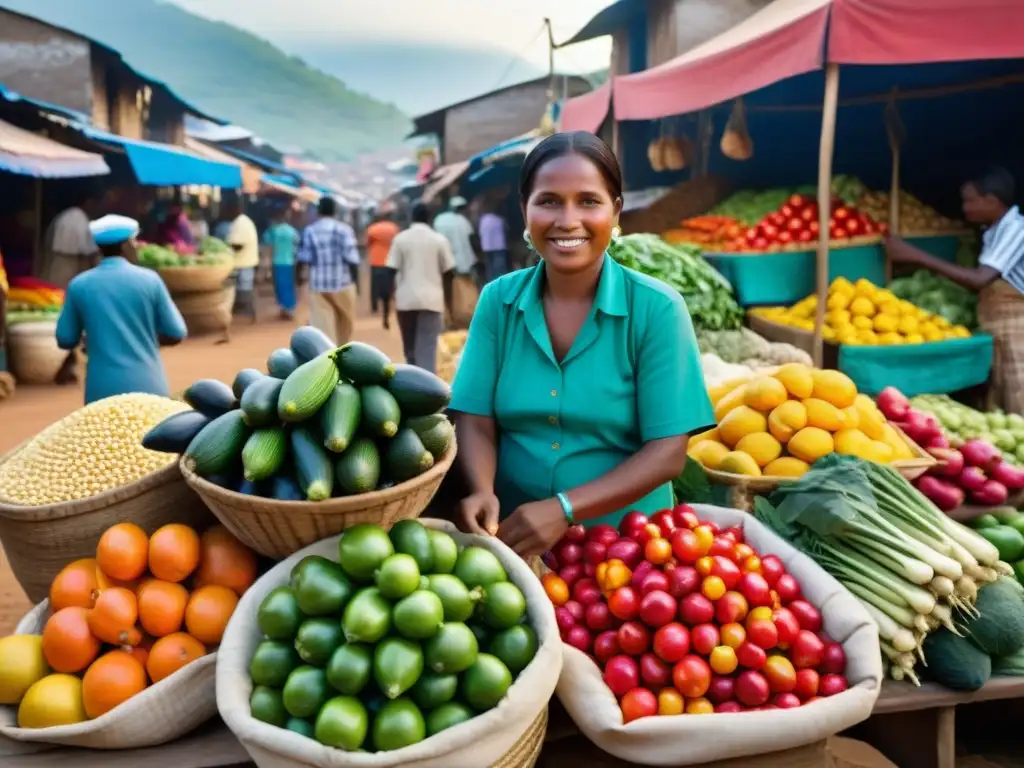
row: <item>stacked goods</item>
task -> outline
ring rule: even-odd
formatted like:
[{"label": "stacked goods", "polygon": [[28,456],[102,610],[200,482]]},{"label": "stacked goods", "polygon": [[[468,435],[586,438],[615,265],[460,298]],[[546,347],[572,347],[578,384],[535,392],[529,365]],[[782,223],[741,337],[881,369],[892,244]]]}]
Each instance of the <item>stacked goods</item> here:
[{"label": "stacked goods", "polygon": [[[945,317],[931,313],[897,297],[891,292],[862,279],[853,284],[844,278],[837,278],[830,284],[823,333],[825,340],[842,344],[875,346],[913,344],[971,337],[970,329],[962,325],[954,325]],[[818,297],[811,295],[789,308],[779,307],[752,309],[754,314],[767,320],[807,331],[813,331]]]},{"label": "stacked goods", "polygon": [[939,422],[954,444],[964,440],[979,440],[992,444],[1001,451],[1004,460],[1024,465],[1024,417],[1017,414],[1007,414],[1001,411],[981,412],[957,402],[945,395],[922,395],[911,399],[912,408],[934,416]]},{"label": "stacked goods", "polygon": [[233,270],[233,253],[223,241],[208,237],[201,240],[197,252],[186,252],[180,245],[177,251],[156,244],[141,244],[138,250],[139,263],[156,271],[165,283],[185,321],[190,335],[196,335],[212,332],[224,332],[230,326],[235,297],[234,282],[225,282]]},{"label": "stacked goods", "polygon": [[168,247],[150,243],[139,242],[137,250],[138,263],[142,266],[157,270],[184,267],[220,266],[231,259],[231,249],[222,241],[216,238],[208,237],[201,240],[197,252],[193,253],[185,253]]},{"label": "stacked goods", "polygon": [[787,189],[770,189],[761,191],[741,190],[710,210],[709,215],[733,219],[747,227],[752,226],[772,212],[778,210],[794,192]]},{"label": "stacked goods", "polygon": [[544,560],[552,570],[543,576],[544,588],[555,607],[563,641],[587,654],[601,667],[605,683],[619,701],[624,724],[648,716],[732,713],[758,709],[799,707],[848,689],[844,648],[823,634],[820,610],[802,597],[801,586],[775,555],[762,555],[745,542],[742,528],[720,529],[715,523],[698,519],[691,507],[681,505],[650,517],[634,511],[623,518],[618,531],[608,525],[571,528]]},{"label": "stacked goods", "polygon": [[807,353],[787,343],[769,342],[756,333],[746,328],[735,330],[715,331],[697,330],[697,340],[702,355],[701,360],[706,386],[712,387],[730,380],[752,377],[756,371],[796,362],[810,366],[812,361]]},{"label": "stacked goods", "polygon": [[[917,235],[932,235],[958,232],[964,228],[963,224],[943,216],[936,211],[905,191],[900,191],[900,216],[899,227],[901,233]],[[888,224],[890,213],[890,193],[866,191],[859,198],[853,201],[859,209],[870,215],[875,221]]]},{"label": "stacked goods", "polygon": [[996,547],[999,553],[1000,560],[1011,564],[1016,580],[1024,584],[1024,512],[1003,507],[1000,511],[994,511],[975,518],[969,523],[970,527]]},{"label": "stacked goods", "polygon": [[707,469],[735,475],[795,478],[805,474],[815,462],[831,454],[849,455],[884,463],[914,458],[910,447],[888,423],[870,398],[857,393],[854,383],[843,373],[832,370],[817,370],[801,364],[786,364],[771,375],[758,375],[748,380],[729,382],[709,391],[719,426],[693,438],[688,447],[688,455]]},{"label": "stacked goods", "polygon": [[730,283],[704,260],[698,247],[683,245],[671,245],[655,235],[647,234],[634,234],[618,238],[612,242],[608,252],[620,263],[664,282],[683,295],[695,328],[713,330],[734,330],[742,326],[743,312],[736,302]]},{"label": "stacked goods", "polygon": [[959,285],[928,270],[918,270],[912,276],[894,279],[888,286],[888,290],[899,299],[908,301],[912,304],[926,311],[945,318],[951,324],[972,328],[977,326],[977,294]]},{"label": "stacked goods", "polygon": [[388,752],[415,744],[497,707],[522,671],[530,664],[538,650],[538,634],[528,621],[526,599],[493,552],[474,545],[461,549],[449,534],[406,519],[387,531],[365,523],[346,530],[339,540],[337,559],[308,555],[294,567],[289,585],[273,589],[258,608],[258,625],[265,638],[257,647],[249,665],[253,687],[250,703],[252,717],[347,752],[365,751]]},{"label": "stacked goods", "polygon": [[94,720],[214,651],[241,596],[256,578],[256,557],[219,526],[200,535],[188,526],[173,524],[162,527],[150,536],[133,523],[119,523],[107,529],[100,539],[94,557],[69,563],[51,583],[49,602],[50,615],[39,635],[13,635],[0,640],[0,704],[18,705],[17,723],[20,728],[39,729]]},{"label": "stacked goods", "polygon": [[662,237],[666,242],[688,244],[699,246],[706,251],[713,251],[720,250],[728,243],[736,239],[746,229],[742,223],[729,216],[720,216],[704,215],[682,221],[680,227],[662,233]]},{"label": "stacked goods", "polygon": [[949,687],[973,690],[981,687],[991,674],[992,658],[1016,654],[1024,645],[1024,591],[1011,579],[1001,578],[1014,572],[1008,564],[1000,560],[998,548],[974,532],[945,516],[907,481],[891,468],[850,457],[828,457],[797,482],[780,486],[769,499],[757,498],[755,516],[811,557],[859,599],[877,624],[884,660],[893,679],[918,682],[915,667],[919,656],[930,678]]},{"label": "stacked goods", "polygon": [[38,279],[27,277],[11,278],[6,300],[6,323],[8,327],[23,323],[56,320],[62,308],[64,299],[64,290]]}]

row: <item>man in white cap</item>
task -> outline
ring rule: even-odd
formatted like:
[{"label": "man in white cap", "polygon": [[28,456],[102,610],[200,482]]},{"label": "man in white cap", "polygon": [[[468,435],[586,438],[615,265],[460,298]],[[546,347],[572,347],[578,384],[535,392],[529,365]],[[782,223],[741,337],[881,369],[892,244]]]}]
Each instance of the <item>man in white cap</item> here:
[{"label": "man in white cap", "polygon": [[62,349],[73,350],[81,343],[83,336],[89,341],[85,391],[85,403],[115,395],[136,392],[168,396],[170,391],[160,354],[160,346],[179,344],[188,335],[185,323],[157,272],[135,265],[135,239],[139,231],[138,221],[122,216],[106,216],[90,223],[90,230],[103,257],[99,265],[73,278],[68,287],[56,330],[57,343]]},{"label": "man in white cap", "polygon": [[479,262],[477,236],[471,223],[465,214],[468,204],[465,198],[455,195],[449,200],[448,209],[437,216],[434,221],[434,229],[448,239],[455,262],[456,275],[472,277],[476,266]]}]

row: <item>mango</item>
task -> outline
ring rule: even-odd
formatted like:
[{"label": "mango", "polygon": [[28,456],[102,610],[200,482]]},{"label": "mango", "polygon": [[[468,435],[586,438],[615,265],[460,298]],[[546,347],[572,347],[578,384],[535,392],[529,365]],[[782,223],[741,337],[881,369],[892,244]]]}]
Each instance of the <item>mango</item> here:
[{"label": "mango", "polygon": [[736,451],[745,453],[751,456],[758,465],[762,468],[776,459],[781,455],[782,447],[779,441],[770,434],[763,432],[746,435],[736,444]]},{"label": "mango", "polygon": [[719,471],[735,474],[751,476],[762,476],[761,469],[750,455],[739,451],[733,451],[726,454],[721,461],[718,467]]},{"label": "mango", "polygon": [[809,426],[797,432],[789,442],[787,448],[792,455],[810,464],[814,463],[817,459],[834,452],[834,443],[832,435],[827,431],[817,427]]},{"label": "mango", "polygon": [[838,371],[832,370],[812,370],[813,385],[812,396],[830,403],[837,408],[845,408],[854,404],[857,393],[856,386],[850,377]]},{"label": "mango", "polygon": [[716,421],[720,424],[728,413],[734,409],[744,404],[745,392],[745,384],[742,384],[723,396],[717,403],[714,408],[714,413]]},{"label": "mango", "polygon": [[734,448],[740,440],[749,434],[767,431],[767,419],[763,414],[745,405],[740,405],[729,412],[719,423],[719,433],[723,443]]},{"label": "mango", "polygon": [[891,460],[906,460],[914,458],[914,454],[907,443],[894,428],[889,423],[883,423],[882,434],[881,440],[893,449],[893,456]]},{"label": "mango", "polygon": [[744,404],[763,413],[767,413],[788,400],[788,392],[783,383],[776,379],[768,376],[759,376],[749,381],[744,388]]},{"label": "mango", "polygon": [[861,421],[860,411],[855,404],[841,410],[840,412],[843,423],[843,428],[848,429],[858,429]]},{"label": "mango", "polygon": [[717,427],[705,431],[696,435],[689,439],[688,448],[692,448],[699,443],[709,440],[714,441],[720,441],[720,438]]},{"label": "mango", "polygon": [[808,398],[802,401],[807,413],[807,426],[816,427],[830,432],[834,432],[844,427],[844,420],[842,412],[832,404],[822,399],[816,398]]},{"label": "mango", "polygon": [[813,387],[813,380],[810,367],[800,363],[788,363],[783,365],[775,372],[774,377],[784,385],[790,396],[800,400],[812,395]]},{"label": "mango", "polygon": [[727,395],[738,387],[746,382],[747,378],[732,379],[712,387],[708,389],[708,394],[713,406],[715,406]]},{"label": "mango", "polygon": [[706,468],[711,469],[718,469],[724,456],[729,453],[729,448],[723,444],[715,440],[705,440],[688,450],[688,456],[696,461]]},{"label": "mango", "polygon": [[792,478],[796,478],[801,476],[807,472],[810,468],[807,463],[794,457],[787,456],[779,458],[771,462],[763,468],[763,475],[770,476]]},{"label": "mango", "polygon": [[875,454],[871,439],[858,429],[854,428],[840,430],[833,435],[835,452],[839,454],[853,456],[867,460],[871,460]]},{"label": "mango", "polygon": [[895,452],[893,447],[882,441],[871,441],[869,449],[870,453],[870,460],[874,461],[881,464],[887,464],[893,460]]},{"label": "mango", "polygon": [[807,425],[808,417],[806,408],[801,402],[790,400],[781,404],[772,411],[768,419],[769,430],[772,436],[781,443],[787,443],[795,433]]}]

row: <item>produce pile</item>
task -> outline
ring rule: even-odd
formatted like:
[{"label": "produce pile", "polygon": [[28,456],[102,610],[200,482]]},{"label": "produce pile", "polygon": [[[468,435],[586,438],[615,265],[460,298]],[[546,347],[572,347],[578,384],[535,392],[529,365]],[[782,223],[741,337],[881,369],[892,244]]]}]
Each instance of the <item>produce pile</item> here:
[{"label": "produce pile", "polygon": [[241,493],[289,501],[322,501],[331,497],[366,493],[412,479],[430,469],[450,448],[455,431],[442,411],[450,401],[451,389],[441,378],[414,366],[393,363],[377,348],[355,341],[338,348],[321,332],[308,325],[293,332],[290,347],[275,350],[267,360],[268,375],[251,368],[238,373],[232,387],[208,378],[193,383],[182,396],[196,410],[172,416],[147,433],[142,444],[150,450],[184,454],[186,465],[211,482]]},{"label": "produce pile", "polygon": [[127,394],[114,396],[90,403],[43,430],[0,465],[0,500],[11,504],[36,506],[81,500],[132,483],[173,463],[173,458],[163,453],[147,449],[140,444],[143,436],[163,419],[188,409],[186,404],[151,394]]},{"label": "produce pile", "polygon": [[64,301],[64,291],[56,286],[41,280],[29,277],[11,278],[6,298],[6,325],[11,326],[28,322],[55,321],[59,315]]},{"label": "produce pile", "polygon": [[708,215],[734,219],[747,228],[755,225],[766,216],[780,209],[793,194],[813,196],[815,192],[813,185],[796,190],[788,189],[748,190],[740,190],[710,210]]},{"label": "produce pile", "polygon": [[202,239],[196,252],[187,253],[164,246],[151,243],[138,242],[137,255],[139,265],[153,269],[163,269],[181,267],[206,266],[213,266],[220,265],[232,258],[231,249],[227,244],[217,238],[207,237]]},{"label": "produce pile", "polygon": [[666,242],[688,244],[699,246],[706,251],[720,250],[728,243],[738,238],[745,229],[745,225],[734,218],[726,216],[703,215],[682,221],[680,227],[662,233],[662,237]]},{"label": "produce pile", "polygon": [[17,722],[21,728],[42,728],[79,723],[99,717],[215,649],[243,593],[256,580],[256,556],[219,525],[200,535],[187,525],[170,524],[149,535],[130,521],[106,529],[99,541],[95,557],[69,563],[53,580],[49,595],[51,613],[40,635],[13,635],[0,640],[0,704],[18,705]]},{"label": "produce pile", "polygon": [[[964,228],[963,224],[943,216],[933,209],[905,191],[900,191],[900,229],[902,233],[927,235],[956,232]],[[868,214],[877,222],[888,224],[890,211],[890,196],[888,192],[865,191],[855,202],[858,208]]]},{"label": "produce pile", "polygon": [[492,551],[477,546],[459,547],[450,535],[410,520],[398,522],[388,533],[376,525],[363,524],[347,529],[339,541],[337,562],[320,556],[305,557],[292,571],[290,584],[271,591],[258,610],[258,625],[266,637],[257,648],[249,666],[254,688],[250,700],[252,717],[345,751],[390,751],[414,744],[496,707],[537,652],[538,636],[527,620],[527,601]]},{"label": "produce pile", "polygon": [[705,383],[709,388],[733,379],[752,377],[756,371],[796,362],[811,366],[811,357],[805,351],[786,343],[770,342],[748,328],[742,328],[738,330],[712,331],[700,329],[696,331]]},{"label": "produce pile", "polygon": [[1017,414],[1007,414],[1001,411],[981,412],[959,403],[945,395],[920,395],[911,400],[912,408],[935,417],[954,445],[963,440],[980,440],[992,444],[1001,451],[1004,460],[1024,465],[1024,417]]},{"label": "produce pile", "polygon": [[912,458],[913,454],[907,444],[889,424],[870,398],[858,393],[852,380],[840,371],[812,369],[802,364],[786,364],[771,375],[758,375],[748,380],[728,382],[709,391],[718,427],[691,438],[687,454],[705,468],[739,475],[799,478],[819,459],[833,453],[854,456],[883,463]]},{"label": "produce pile", "polygon": [[613,241],[609,248],[610,255],[625,266],[665,282],[683,296],[695,327],[712,330],[735,330],[742,326],[743,311],[736,302],[732,288],[728,281],[704,260],[699,249],[692,246],[670,244],[653,234],[632,234]]},{"label": "produce pile", "polygon": [[[886,466],[849,457],[827,456],[798,482],[781,485],[769,499],[755,499],[755,516],[815,560],[860,600],[877,625],[884,659],[892,679],[918,682],[918,672],[948,687],[973,690],[982,686],[992,672],[992,657],[1010,656],[1024,648],[1024,589],[1011,578],[1012,568],[1000,559],[997,546],[944,515],[898,473]],[[919,659],[925,670],[916,669]]]},{"label": "produce pile", "polygon": [[455,374],[469,333],[464,330],[446,332],[438,337],[437,362],[438,375],[449,384],[453,383]]},{"label": "produce pile", "polygon": [[[829,287],[823,335],[825,340],[848,345],[892,345],[915,344],[970,337],[971,331],[963,325],[954,325],[947,319],[918,307],[908,301],[897,298],[892,292],[878,287],[863,278],[852,283],[844,278],[836,278]],[[812,294],[789,308],[781,307],[755,308],[753,313],[770,321],[813,332],[818,297]]]},{"label": "produce pile", "polygon": [[977,294],[955,283],[928,270],[918,270],[908,277],[894,279],[888,286],[888,290],[899,299],[908,301],[915,306],[933,314],[943,317],[952,324],[973,328],[977,326]]},{"label": "produce pile", "polygon": [[1013,567],[1014,575],[1018,582],[1024,583],[1024,512],[1003,507],[1002,511],[996,511],[976,517],[969,523],[970,527],[996,547],[1000,560],[1008,563]]},{"label": "produce pile", "polygon": [[619,700],[624,723],[654,715],[732,713],[750,710],[799,707],[848,689],[843,648],[823,633],[820,611],[801,596],[801,586],[775,555],[761,555],[745,542],[742,528],[719,529],[713,522],[699,520],[691,507],[681,505],[648,517],[636,511],[625,515],[617,531],[609,525],[573,526],[544,560],[551,569],[541,580],[554,606],[563,641],[590,655],[603,671],[605,683]]}]

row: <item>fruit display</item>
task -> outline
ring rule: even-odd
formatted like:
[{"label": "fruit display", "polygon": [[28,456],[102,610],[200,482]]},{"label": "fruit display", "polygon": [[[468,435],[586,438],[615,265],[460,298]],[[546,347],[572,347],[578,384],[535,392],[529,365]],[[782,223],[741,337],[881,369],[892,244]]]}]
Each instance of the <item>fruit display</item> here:
[{"label": "fruit display", "polygon": [[137,241],[137,257],[139,265],[153,269],[164,269],[182,267],[218,266],[231,259],[232,253],[229,246],[218,238],[206,237],[200,241],[198,248],[187,253],[182,251],[180,246],[176,249],[156,244]]},{"label": "fruit display", "polygon": [[1002,560],[1011,564],[1018,582],[1024,583],[1024,512],[1003,508],[1002,510],[978,516],[970,522],[970,527],[996,547]]},{"label": "fruit display", "polygon": [[638,512],[628,513],[618,526],[572,527],[544,559],[550,570],[541,580],[554,606],[563,641],[589,655],[603,672],[604,682],[619,701],[624,724],[649,716],[733,713],[752,710],[799,707],[847,690],[846,659],[842,646],[823,634],[822,613],[802,595],[801,586],[777,556],[759,553],[745,541],[742,528],[721,529],[713,522],[700,520],[691,507],[681,505],[648,517]]},{"label": "fruit display", "polygon": [[943,317],[952,324],[973,328],[977,326],[977,294],[951,281],[928,270],[918,270],[908,277],[898,278],[890,282],[888,289],[893,295],[935,315]]},{"label": "fruit display", "polygon": [[95,557],[71,562],[52,580],[49,596],[49,613],[40,635],[15,635],[0,639],[0,704],[18,706],[17,725],[23,728],[45,728],[96,719],[215,650],[242,594],[256,580],[257,558],[220,525],[201,534],[186,525],[169,524],[148,535],[134,523],[123,522],[106,529],[98,542]]},{"label": "fruit display", "polygon": [[251,658],[251,714],[256,719],[307,736],[327,746],[346,751],[391,751],[415,744],[498,706],[523,670],[531,663],[538,649],[538,635],[528,621],[526,599],[493,552],[477,545],[460,548],[449,534],[409,519],[395,524],[389,532],[367,523],[347,529],[339,539],[337,560],[315,555],[303,558],[292,570],[290,584],[271,590],[258,609],[258,625],[265,637]]},{"label": "fruit display", "polygon": [[745,227],[753,226],[769,214],[777,210],[794,194],[815,194],[812,186],[797,191],[788,189],[748,190],[740,190],[708,211],[708,216],[725,217],[736,220]]},{"label": "fruit display", "polygon": [[56,286],[41,280],[29,277],[11,278],[6,298],[6,308],[5,321],[8,327],[28,322],[55,321],[59,315],[64,301],[64,291]]},{"label": "fruit display", "polygon": [[187,404],[151,394],[124,394],[99,400],[80,408],[39,433],[0,465],[0,501],[16,505],[35,506],[80,500],[132,483],[173,463],[173,457],[145,448],[141,443],[143,436],[162,420],[187,410]]},{"label": "fruit display", "polygon": [[718,331],[698,330],[696,334],[699,348],[702,354],[701,361],[706,385],[710,387],[732,379],[751,376],[758,370],[774,368],[783,364],[796,362],[811,365],[811,357],[804,351],[787,343],[770,342],[748,328],[742,328],[737,330]]},{"label": "fruit display", "polygon": [[[932,313],[898,298],[891,292],[862,279],[852,283],[844,278],[836,278],[829,287],[823,335],[825,340],[847,345],[881,346],[925,343],[952,339],[969,338],[972,334],[966,326],[953,324],[943,316]],[[770,307],[753,309],[752,313],[769,321],[813,332],[818,296],[811,295],[790,307]]]},{"label": "fruit display", "polygon": [[[900,233],[919,235],[954,233],[964,229],[964,224],[944,216],[909,193],[900,190],[900,219],[899,223]],[[891,199],[889,192],[875,191],[866,191],[854,201],[857,207],[869,215],[876,221],[885,224],[889,224]]]},{"label": "fruit display", "polygon": [[998,448],[1005,461],[1017,464],[1024,464],[1024,417],[1017,414],[1008,414],[1001,411],[981,412],[957,402],[946,395],[920,395],[910,401],[912,409],[934,416],[952,443],[957,444],[962,440],[981,440]]},{"label": "fruit display", "polygon": [[746,228],[743,223],[729,216],[718,216],[706,215],[683,220],[679,227],[663,232],[661,236],[666,242],[677,244],[688,244],[698,246],[707,251],[721,250],[726,244],[735,240]]},{"label": "fruit display", "polygon": [[320,331],[308,325],[294,331],[289,348],[276,349],[267,360],[267,375],[252,368],[239,372],[231,386],[210,378],[194,382],[182,395],[196,412],[176,415],[159,424],[142,439],[145,446],[170,453],[183,453],[185,465],[207,480],[237,492],[286,501],[322,501],[331,497],[361,494],[408,481],[429,470],[450,449],[455,431],[443,412],[452,396],[448,383],[419,367],[392,363],[380,350],[354,341],[338,348]]},{"label": "fruit display", "polygon": [[840,371],[812,369],[801,363],[783,365],[771,375],[761,374],[746,380],[727,382],[709,391],[718,427],[691,438],[687,455],[707,469],[738,475],[794,478],[803,475],[816,461],[830,454],[849,455],[883,463],[913,458],[914,454],[906,442],[886,420],[870,397],[858,393],[852,380]]}]

